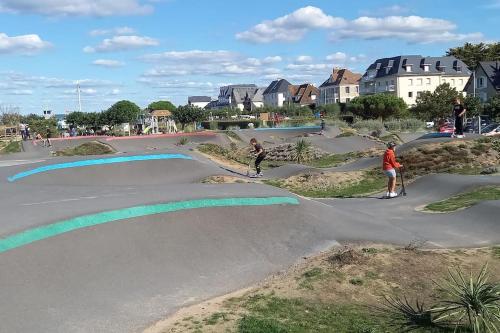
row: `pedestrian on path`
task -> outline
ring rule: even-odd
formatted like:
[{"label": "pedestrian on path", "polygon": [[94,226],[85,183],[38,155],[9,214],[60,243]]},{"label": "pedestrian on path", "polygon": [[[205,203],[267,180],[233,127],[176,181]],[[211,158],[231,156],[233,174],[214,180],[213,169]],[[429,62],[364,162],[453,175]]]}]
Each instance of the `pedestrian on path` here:
[{"label": "pedestrian on path", "polygon": [[454,136],[458,138],[462,138],[464,137],[463,130],[463,126],[466,110],[465,106],[462,103],[460,97],[456,97],[455,103],[453,107],[453,111],[455,119],[455,127]]},{"label": "pedestrian on path", "polygon": [[257,177],[261,177],[263,176],[260,165],[263,160],[264,160],[266,156],[266,152],[260,143],[254,138],[250,139],[250,143],[254,149],[253,153],[256,155],[255,165],[256,171],[256,175]]},{"label": "pedestrian on path", "polygon": [[45,146],[50,147],[51,147],[51,141],[50,143],[51,133],[52,135],[50,127],[47,126],[46,131],[46,141]]},{"label": "pedestrian on path", "polygon": [[386,197],[391,198],[397,197],[397,194],[395,190],[396,186],[396,169],[399,169],[403,167],[403,165],[397,162],[395,156],[395,151],[396,143],[390,141],[387,145],[387,149],[383,157],[383,170],[385,174],[388,178],[388,183]]}]

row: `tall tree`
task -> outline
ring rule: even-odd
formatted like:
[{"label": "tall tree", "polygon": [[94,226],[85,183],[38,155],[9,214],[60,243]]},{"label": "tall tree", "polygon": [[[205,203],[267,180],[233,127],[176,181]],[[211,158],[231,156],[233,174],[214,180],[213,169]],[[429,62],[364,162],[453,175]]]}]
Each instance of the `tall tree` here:
[{"label": "tall tree", "polygon": [[347,110],[351,112],[355,115],[359,116],[365,119],[376,119],[380,118],[385,119],[393,117],[397,117],[398,118],[406,116],[407,112],[407,106],[403,99],[391,94],[386,94],[382,93],[379,94],[360,96],[353,99],[347,106]]},{"label": "tall tree", "polygon": [[447,56],[454,56],[459,59],[463,61],[470,69],[475,69],[480,61],[489,61],[500,60],[500,43],[484,44],[485,43],[474,44],[470,43],[466,43],[462,46],[458,47],[449,49],[446,53]]},{"label": "tall tree", "polygon": [[424,91],[416,98],[416,105],[412,107],[411,112],[424,121],[435,120],[435,121],[446,118],[451,116],[453,103],[457,97],[461,97],[461,94],[456,89],[451,87],[448,83],[444,83],[436,88],[434,92]]},{"label": "tall tree", "polygon": [[155,101],[157,102],[153,102],[148,105],[148,109],[152,111],[155,110],[167,110],[172,112],[172,111],[176,109],[176,107],[169,101]]},{"label": "tall tree", "polygon": [[492,119],[495,119],[500,120],[500,96],[498,95],[489,99],[487,103],[484,106],[484,108],[485,114],[489,115]]},{"label": "tall tree", "polygon": [[181,124],[183,131],[186,124],[187,124],[203,120],[205,116],[203,109],[187,105],[185,106],[181,106],[175,110],[171,111],[173,116],[175,120]]},{"label": "tall tree", "polygon": [[141,111],[139,107],[135,103],[125,100],[123,100],[116,103],[109,108],[105,113],[104,118],[109,126],[113,126],[124,123],[131,123],[136,121],[138,116]]}]

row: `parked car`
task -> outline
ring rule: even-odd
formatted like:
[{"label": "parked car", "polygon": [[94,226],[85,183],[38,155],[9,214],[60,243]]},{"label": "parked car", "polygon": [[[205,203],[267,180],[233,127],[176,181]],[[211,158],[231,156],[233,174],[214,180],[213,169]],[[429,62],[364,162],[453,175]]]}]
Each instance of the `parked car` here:
[{"label": "parked car", "polygon": [[487,126],[482,129],[482,135],[489,136],[493,136],[500,135],[500,124],[494,123]]},{"label": "parked car", "polygon": [[455,129],[455,127],[453,123],[448,123],[446,124],[445,124],[439,128],[439,132],[442,133],[454,133]]}]

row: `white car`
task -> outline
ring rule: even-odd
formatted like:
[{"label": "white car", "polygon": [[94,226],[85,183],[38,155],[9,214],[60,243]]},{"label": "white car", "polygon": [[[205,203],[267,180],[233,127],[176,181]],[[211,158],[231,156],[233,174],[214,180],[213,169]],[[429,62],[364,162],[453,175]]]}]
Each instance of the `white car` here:
[{"label": "white car", "polygon": [[487,126],[482,129],[482,134],[485,136],[495,136],[500,135],[500,125],[498,124],[492,124]]}]

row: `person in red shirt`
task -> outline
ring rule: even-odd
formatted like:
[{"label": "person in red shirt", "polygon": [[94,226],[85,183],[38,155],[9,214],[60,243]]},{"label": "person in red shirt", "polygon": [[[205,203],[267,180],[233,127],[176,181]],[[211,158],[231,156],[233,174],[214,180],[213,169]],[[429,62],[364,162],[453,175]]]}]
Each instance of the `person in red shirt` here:
[{"label": "person in red shirt", "polygon": [[395,156],[395,149],[396,145],[393,141],[387,144],[388,149],[386,151],[383,157],[383,170],[387,177],[389,178],[387,190],[386,197],[392,198],[397,197],[398,194],[395,192],[396,184],[396,169],[399,169],[403,167],[403,165],[397,162]]}]

